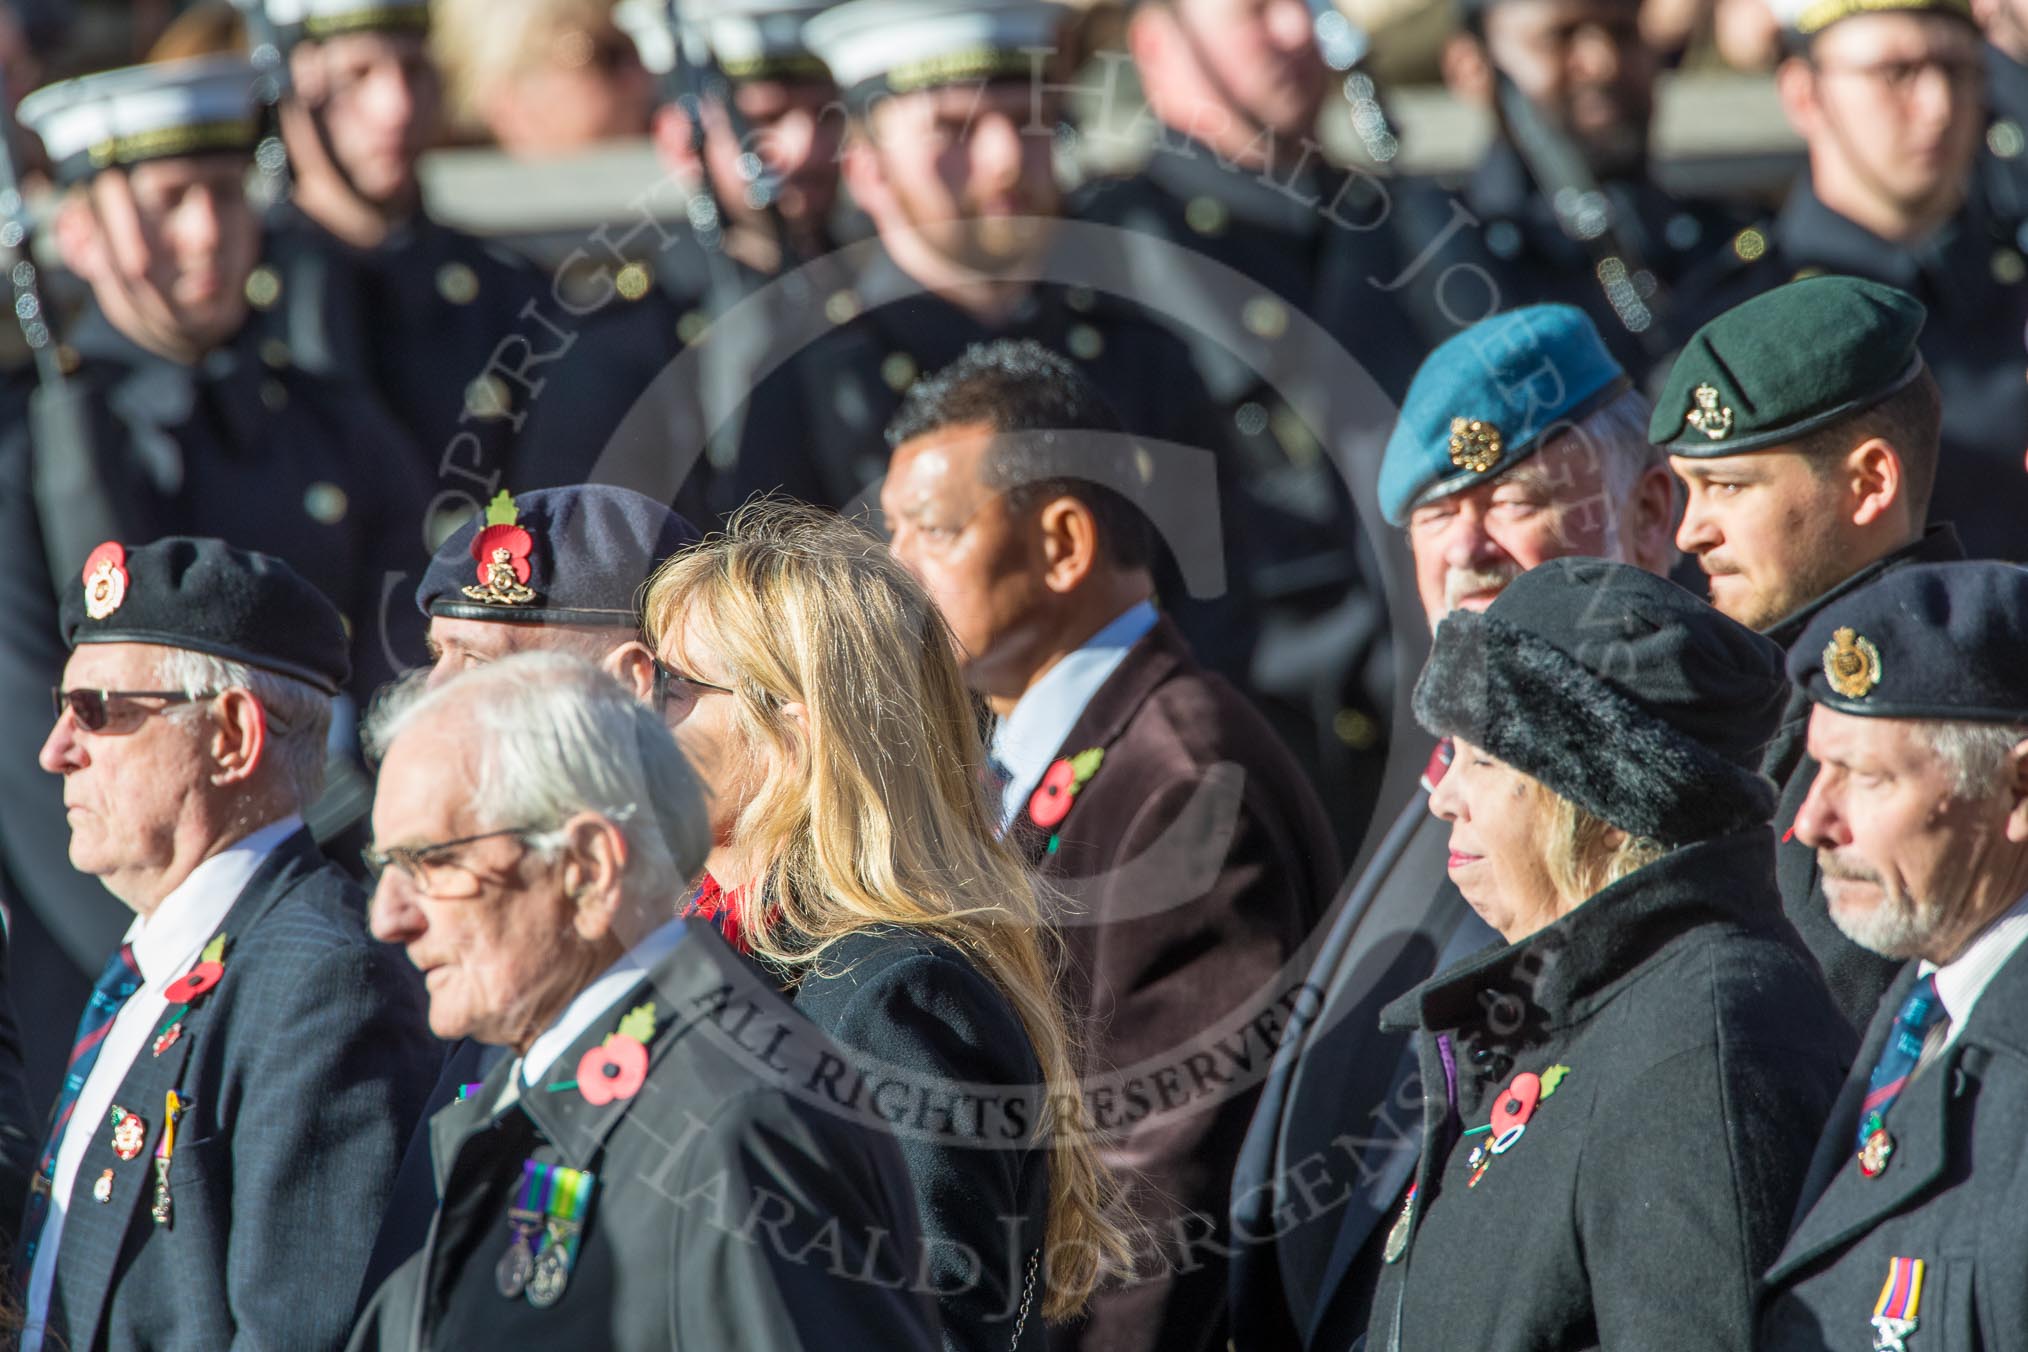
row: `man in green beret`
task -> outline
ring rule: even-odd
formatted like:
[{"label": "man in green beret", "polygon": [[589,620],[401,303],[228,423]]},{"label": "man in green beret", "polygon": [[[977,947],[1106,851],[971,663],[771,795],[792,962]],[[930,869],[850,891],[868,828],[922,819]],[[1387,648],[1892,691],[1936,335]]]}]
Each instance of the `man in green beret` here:
[{"label": "man in green beret", "polygon": [[[1823,605],[1891,570],[1910,563],[1960,560],[1964,552],[1950,523],[1925,528],[1940,453],[1941,399],[1919,347],[1925,308],[1906,292],[1853,277],[1828,276],[1790,283],[1729,310],[1696,332],[1670,372],[1651,418],[1650,439],[1666,450],[1689,492],[1676,543],[1700,561],[1716,608],[1789,647]],[[1862,1030],[1895,969],[1846,938],[1828,918],[1815,852],[1792,840],[1792,824],[1817,770],[1804,748],[1809,706],[1800,695],[1793,699],[1761,768],[1783,791],[1775,825],[1782,838],[1776,862],[1785,908],[1820,964],[1842,1012]]]}]

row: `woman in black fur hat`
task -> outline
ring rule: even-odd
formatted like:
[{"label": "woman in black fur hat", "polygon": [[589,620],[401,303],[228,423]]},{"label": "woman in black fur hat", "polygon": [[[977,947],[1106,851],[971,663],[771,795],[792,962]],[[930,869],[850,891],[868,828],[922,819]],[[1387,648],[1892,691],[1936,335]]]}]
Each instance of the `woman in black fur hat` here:
[{"label": "woman in black fur hat", "polygon": [[1540,1348],[1734,1352],[1751,1346],[1756,1280],[1778,1251],[1818,1133],[1851,1055],[1850,1035],[1782,911],[1773,881],[1772,787],[1755,769],[1784,706],[1781,651],[1669,582],[1622,564],[1566,558],[1523,574],[1483,613],[1456,612],[1443,622],[1414,699],[1419,722],[1455,742],[1456,758],[1430,805],[1451,827],[1449,876],[1506,942],[1427,983],[1385,1011],[1382,1024],[1416,1030],[1425,1093],[1416,1179],[1380,1249],[1369,1348],[1376,1352],[1496,1352]]}]

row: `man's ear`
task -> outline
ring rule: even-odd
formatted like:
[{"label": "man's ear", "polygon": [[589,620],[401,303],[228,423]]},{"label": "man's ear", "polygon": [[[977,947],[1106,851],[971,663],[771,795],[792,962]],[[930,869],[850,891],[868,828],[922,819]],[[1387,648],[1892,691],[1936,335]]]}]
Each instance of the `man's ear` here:
[{"label": "man's ear", "polygon": [[1854,498],[1851,509],[1854,525],[1872,525],[1894,514],[1909,515],[1908,487],[1899,453],[1888,441],[1874,436],[1848,452],[1846,464]]},{"label": "man's ear", "polygon": [[247,784],[264,762],[270,734],[266,712],[252,692],[233,686],[217,696],[207,712],[211,720],[211,750],[215,766],[210,776],[212,784],[220,786]]},{"label": "man's ear", "polygon": [[579,812],[558,828],[563,839],[558,851],[564,895],[573,903],[573,926],[580,937],[590,943],[613,937],[626,947],[643,936],[614,933],[621,914],[621,881],[626,870],[628,855],[626,839],[616,824],[594,812]]},{"label": "man's ear", "polygon": [[1099,526],[1089,506],[1079,498],[1065,494],[1042,504],[1036,517],[1044,569],[1042,581],[1053,593],[1068,594],[1081,585],[1097,567],[1099,550]]},{"label": "man's ear", "polygon": [[654,656],[650,649],[639,640],[632,640],[622,644],[610,651],[600,662],[600,667],[645,705],[653,700],[657,674]]},{"label": "man's ear", "polygon": [[1817,101],[1814,73],[1807,61],[1796,55],[1784,59],[1775,71],[1775,89],[1786,120],[1797,134],[1807,140],[1814,134],[1821,120],[1821,112]]},{"label": "man's ear", "polygon": [[105,239],[88,195],[91,190],[88,184],[66,191],[54,218],[55,237],[60,255],[67,269],[88,283],[103,275],[105,268]]},{"label": "man's ear", "polygon": [[1668,467],[1657,465],[1644,472],[1636,485],[1630,500],[1622,507],[1622,528],[1628,558],[1645,570],[1666,576],[1678,560],[1674,541],[1678,511],[1678,480]]},{"label": "man's ear", "polygon": [[871,111],[862,119],[855,118],[848,128],[841,150],[841,177],[855,203],[878,225],[893,214],[892,199],[869,126]]},{"label": "man's ear", "polygon": [[1442,81],[1455,97],[1474,106],[1491,106],[1493,102],[1494,74],[1490,59],[1482,40],[1475,34],[1461,31],[1451,34],[1446,40],[1439,57]]}]

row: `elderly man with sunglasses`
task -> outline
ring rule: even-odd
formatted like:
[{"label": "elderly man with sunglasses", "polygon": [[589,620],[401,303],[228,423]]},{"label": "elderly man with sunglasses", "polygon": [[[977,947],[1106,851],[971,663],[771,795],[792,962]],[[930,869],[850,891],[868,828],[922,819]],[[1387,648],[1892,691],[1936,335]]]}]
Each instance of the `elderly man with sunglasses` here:
[{"label": "elderly man with sunglasses", "polygon": [[361,890],[320,855],[299,814],[320,788],[332,698],[349,676],[346,630],[335,606],[283,561],[209,539],[170,537],[134,549],[104,542],[61,596],[61,635],[70,649],[40,765],[62,778],[71,860],[136,913],[123,944],[106,964],[80,1022],[20,1231],[14,1274],[27,1293],[23,1348],[332,1347],[343,1337],[394,1170],[439,1064],[412,971],[366,935]]}]

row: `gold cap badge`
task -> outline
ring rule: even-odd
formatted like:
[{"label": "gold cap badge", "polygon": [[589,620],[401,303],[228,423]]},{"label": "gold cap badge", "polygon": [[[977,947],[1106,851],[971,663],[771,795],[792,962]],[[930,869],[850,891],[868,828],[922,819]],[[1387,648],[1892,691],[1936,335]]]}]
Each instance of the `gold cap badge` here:
[{"label": "gold cap badge", "polygon": [[1848,698],[1864,698],[1877,686],[1882,676],[1882,658],[1874,644],[1848,627],[1836,630],[1822,657],[1826,679],[1835,692]]},{"label": "gold cap badge", "polygon": [[1685,422],[1712,440],[1721,440],[1730,435],[1733,429],[1734,413],[1729,407],[1721,407],[1719,390],[1708,384],[1698,384],[1693,391],[1694,406],[1685,414]]},{"label": "gold cap badge", "polygon": [[118,610],[123,602],[128,588],[129,576],[125,567],[124,549],[118,542],[108,541],[97,547],[87,559],[82,575],[86,614],[91,620],[104,620]]},{"label": "gold cap badge", "polygon": [[1448,450],[1452,464],[1475,473],[1484,473],[1498,463],[1503,445],[1501,432],[1497,426],[1483,420],[1453,417]]},{"label": "gold cap badge", "polygon": [[469,552],[476,563],[477,585],[463,586],[462,593],[471,600],[492,605],[516,606],[530,604],[538,598],[536,592],[527,585],[532,576],[531,554],[535,539],[528,529],[518,524],[518,510],[510,494],[502,488],[486,508],[486,526],[475,535]]}]

